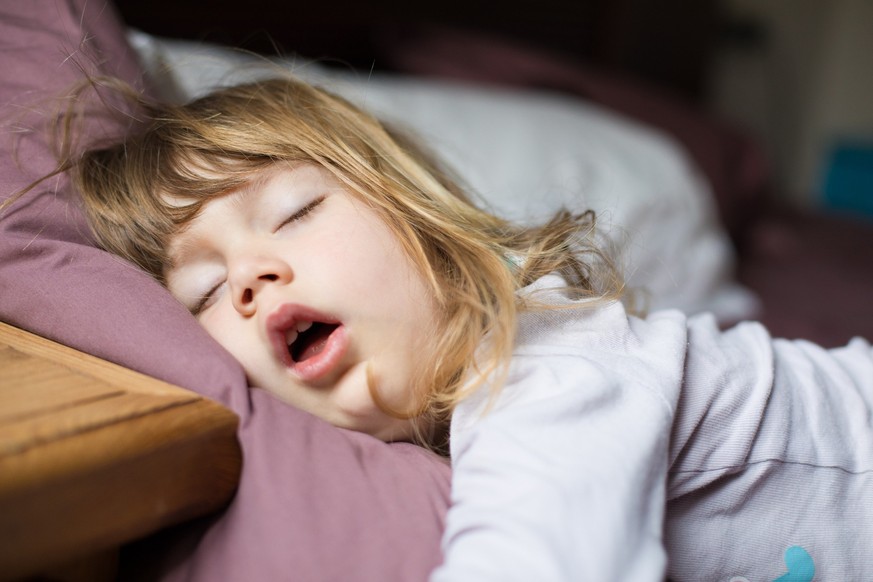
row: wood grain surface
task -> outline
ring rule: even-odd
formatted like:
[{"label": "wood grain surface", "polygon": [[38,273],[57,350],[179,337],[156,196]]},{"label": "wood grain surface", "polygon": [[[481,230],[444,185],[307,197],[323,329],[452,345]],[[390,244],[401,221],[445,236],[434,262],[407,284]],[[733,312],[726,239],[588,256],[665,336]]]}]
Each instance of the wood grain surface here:
[{"label": "wood grain surface", "polygon": [[240,475],[241,457],[236,435],[237,418],[231,411],[199,395],[137,373],[7,325],[0,322],[0,580],[14,580],[44,572],[57,565],[108,552],[122,544],[177,523],[220,509],[231,499]]}]

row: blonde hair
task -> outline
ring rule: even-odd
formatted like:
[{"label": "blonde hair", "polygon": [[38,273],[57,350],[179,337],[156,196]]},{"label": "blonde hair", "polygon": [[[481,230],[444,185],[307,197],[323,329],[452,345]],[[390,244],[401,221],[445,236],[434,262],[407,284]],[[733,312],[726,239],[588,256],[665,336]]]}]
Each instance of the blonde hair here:
[{"label": "blonde hair", "polygon": [[[386,410],[398,416],[424,415],[431,420],[446,419],[456,404],[491,374],[505,369],[513,346],[518,310],[537,308],[537,304],[520,299],[516,291],[548,273],[560,272],[575,296],[597,300],[617,300],[624,286],[610,257],[596,236],[594,214],[560,213],[542,227],[522,228],[475,207],[452,177],[420,145],[337,96],[288,76],[225,88],[184,105],[159,104],[137,97],[137,108],[146,119],[145,129],[110,147],[88,150],[68,163],[84,199],[86,213],[100,246],[139,265],[162,282],[168,265],[167,242],[211,200],[240,188],[258,172],[278,162],[309,162],[325,168],[355,196],[373,208],[396,235],[410,259],[420,270],[442,315],[441,325],[414,389],[422,397],[423,409],[414,411]],[[192,202],[180,206],[167,198]]]}]

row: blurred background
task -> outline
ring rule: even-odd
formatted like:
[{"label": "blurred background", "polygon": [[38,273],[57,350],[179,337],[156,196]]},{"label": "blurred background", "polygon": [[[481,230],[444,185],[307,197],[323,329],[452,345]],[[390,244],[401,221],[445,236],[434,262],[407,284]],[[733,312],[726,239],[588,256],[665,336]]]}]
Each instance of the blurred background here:
[{"label": "blurred background", "polygon": [[873,217],[873,47],[873,0],[554,0],[489,2],[462,0],[431,2],[333,0],[329,3],[248,0],[244,5],[228,0],[177,0],[165,3],[170,16],[157,1],[118,0],[125,21],[148,32],[230,44],[265,53],[295,52],[314,58],[328,57],[337,65],[390,71],[395,65],[385,40],[413,35],[423,26],[437,25],[492,35],[651,83],[727,119],[756,138],[770,161],[775,195],[791,205],[806,208],[828,205]]},{"label": "blurred background", "polygon": [[773,172],[780,194],[792,203],[803,206],[828,205],[855,209],[873,216],[873,44],[873,0],[725,0],[723,8],[726,28],[715,50],[707,81],[707,104],[760,138],[773,164]]}]

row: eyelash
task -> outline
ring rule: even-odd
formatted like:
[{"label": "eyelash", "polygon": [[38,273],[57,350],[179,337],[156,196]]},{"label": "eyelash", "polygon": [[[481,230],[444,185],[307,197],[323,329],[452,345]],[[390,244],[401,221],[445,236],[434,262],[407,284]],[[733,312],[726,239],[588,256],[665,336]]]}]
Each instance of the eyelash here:
[{"label": "eyelash", "polygon": [[299,210],[294,213],[275,228],[277,231],[288,224],[298,221],[306,217],[325,200],[325,196],[321,196],[314,200]]},{"label": "eyelash", "polygon": [[[276,231],[291,223],[299,221],[305,218],[317,207],[325,200],[326,196],[321,196],[294,213],[276,227]],[[224,282],[220,282],[210,289],[202,296],[198,300],[189,310],[195,316],[199,315],[205,308],[209,300]]]},{"label": "eyelash", "polygon": [[208,301],[223,283],[223,281],[210,289],[202,296],[200,298],[195,305],[188,310],[195,316],[199,315],[205,308]]}]

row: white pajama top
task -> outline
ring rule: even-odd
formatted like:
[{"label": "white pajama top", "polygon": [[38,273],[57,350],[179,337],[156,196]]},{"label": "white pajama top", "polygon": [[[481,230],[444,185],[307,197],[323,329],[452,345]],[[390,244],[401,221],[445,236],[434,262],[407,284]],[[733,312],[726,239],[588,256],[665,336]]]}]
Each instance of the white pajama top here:
[{"label": "white pajama top", "polygon": [[[443,565],[434,572],[430,582],[663,581],[705,580],[750,581],[873,580],[873,348],[860,338],[843,348],[828,351],[805,341],[773,340],[762,326],[749,322],[722,333],[711,316],[687,317],[677,311],[657,312],[644,319],[628,316],[619,302],[598,307],[527,312],[520,316],[516,346],[508,377],[492,403],[487,385],[457,407],[452,422],[453,503],[447,518]],[[548,275],[522,291],[548,303],[567,304],[560,277]]]}]

